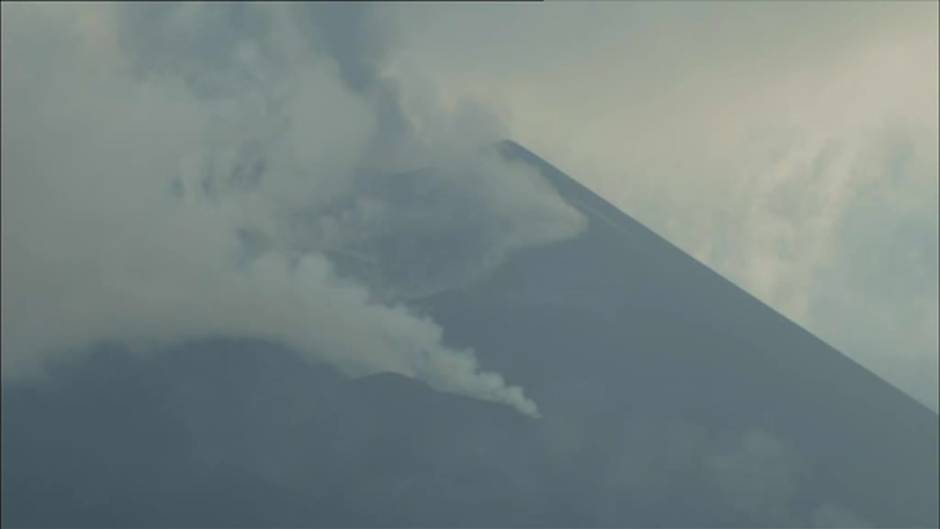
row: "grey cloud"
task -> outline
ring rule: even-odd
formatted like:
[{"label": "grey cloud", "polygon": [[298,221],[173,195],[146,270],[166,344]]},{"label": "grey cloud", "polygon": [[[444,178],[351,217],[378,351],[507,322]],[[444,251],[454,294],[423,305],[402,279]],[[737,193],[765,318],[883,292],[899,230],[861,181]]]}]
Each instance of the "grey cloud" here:
[{"label": "grey cloud", "polygon": [[841,335],[829,330],[823,333],[923,402],[937,410],[937,306],[938,294],[937,179],[938,169],[935,148],[912,138],[909,132],[891,131],[878,139],[877,145],[855,159],[856,188],[842,211],[832,236],[832,258],[818,269],[818,288],[810,292],[810,320],[827,329],[878,329],[874,332],[857,332]]},{"label": "grey cloud", "polygon": [[502,262],[513,249],[549,243],[575,235],[585,227],[585,220],[577,211],[567,207],[533,169],[503,160],[494,151],[456,158],[443,167],[394,175],[370,182],[356,198],[345,207],[325,215],[303,211],[295,224],[295,245],[311,247],[334,255],[353,274],[365,281],[377,292],[394,299],[420,297],[472,281]]},{"label": "grey cloud", "polygon": [[[327,53],[312,54],[301,35],[319,27],[306,17],[296,24],[287,10],[251,4],[82,6],[49,13],[21,8],[4,10],[3,171],[3,376],[38,373],[49,359],[101,341],[116,340],[147,351],[164,343],[215,335],[254,337],[278,341],[354,374],[389,371],[423,379],[436,389],[507,404],[528,415],[538,415],[535,404],[497,374],[482,371],[471,351],[444,346],[441,327],[404,306],[377,303],[380,292],[451,288],[475,277],[517,247],[550,242],[576,233],[584,220],[530,173],[495,158],[468,168],[451,155],[468,149],[452,142],[461,135],[436,135],[433,130],[386,141],[404,126],[395,121],[402,111],[393,84],[378,74],[386,47],[330,33],[315,43]],[[426,185],[439,190],[417,213],[396,209],[411,202],[398,200],[394,170],[406,159],[415,167],[445,167],[409,184],[412,191]],[[361,208],[340,217],[338,238],[317,240],[314,226],[298,235],[295,219],[301,213],[319,223],[333,217],[342,204],[365,205],[370,199],[386,206],[381,223],[357,217]],[[373,34],[370,24],[382,23],[360,7],[335,6],[309,14]],[[324,251],[369,252],[383,273],[365,278],[331,262]],[[429,260],[430,250],[453,250],[441,227],[469,226],[458,241],[467,242],[473,228],[485,228],[468,253]],[[68,38],[69,46],[30,47],[30,23],[48,24]],[[386,225],[414,231],[412,241],[382,231]],[[425,286],[415,271],[429,266],[433,273]],[[354,235],[368,242],[366,249],[356,246]]]},{"label": "grey cloud", "polygon": [[269,11],[253,3],[212,4],[143,3],[119,6],[117,30],[120,43],[127,53],[136,74],[142,76],[160,74],[177,75],[186,81],[195,93],[206,97],[230,94],[252,80],[252,72],[239,59],[239,52],[251,44],[268,45],[267,39],[272,23]]},{"label": "grey cloud", "polygon": [[335,61],[342,79],[353,91],[371,100],[376,118],[376,129],[370,145],[370,156],[362,162],[367,164],[366,170],[375,170],[377,165],[386,163],[398,153],[407,156],[415,154],[407,145],[415,141],[412,124],[402,109],[398,85],[394,80],[384,75],[383,66],[393,52],[398,40],[395,12],[380,4],[360,3],[347,5],[335,3],[301,3],[290,6],[298,18],[300,31],[314,51],[325,53]]},{"label": "grey cloud", "polygon": [[[410,5],[399,6],[410,29],[404,42],[411,62],[401,61],[401,70],[428,68],[441,73],[450,97],[479,94],[509,109],[512,136],[572,174],[613,203],[778,310],[930,406],[937,409],[936,267],[928,254],[908,261],[900,255],[928,253],[937,237],[936,205],[912,202],[937,196],[937,3],[795,3],[753,4],[730,2],[658,4],[637,2],[581,4],[559,2],[534,10],[521,6],[485,9],[441,5],[428,12]],[[905,151],[901,144],[909,140],[918,145],[888,167],[886,150]],[[864,217],[873,223],[865,236]]]},{"label": "grey cloud", "polygon": [[292,6],[301,18],[301,27],[304,35],[315,49],[323,49],[336,59],[342,79],[355,91],[368,92],[380,84],[381,68],[395,43],[397,36],[395,26],[386,22],[391,13],[380,4],[362,4],[346,5],[335,3],[303,3]]}]

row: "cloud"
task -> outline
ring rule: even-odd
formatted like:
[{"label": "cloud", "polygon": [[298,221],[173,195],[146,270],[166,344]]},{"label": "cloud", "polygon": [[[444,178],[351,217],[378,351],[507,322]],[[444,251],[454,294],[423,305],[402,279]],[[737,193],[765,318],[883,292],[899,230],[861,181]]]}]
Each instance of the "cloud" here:
[{"label": "cloud", "polygon": [[731,4],[668,5],[638,3],[583,5],[553,4],[537,11],[521,7],[488,11],[455,7],[429,12],[402,6],[413,29],[393,67],[408,72],[429,68],[437,71],[450,99],[473,96],[506,109],[512,137],[543,156],[679,246],[891,382],[936,409],[937,405],[937,160],[938,125],[937,4],[931,3]]},{"label": "cloud", "polygon": [[495,152],[465,156],[448,161],[431,175],[426,171],[415,171],[368,184],[355,199],[323,216],[301,214],[296,217],[293,246],[310,247],[334,256],[334,260],[368,284],[375,293],[391,299],[408,299],[429,295],[453,285],[466,283],[493,269],[515,248],[543,244],[575,235],[586,226],[581,214],[563,203],[536,170],[521,163],[507,163]]},{"label": "cloud", "polygon": [[[3,4],[2,340],[4,377],[39,375],[47,364],[97,342],[116,341],[142,349],[208,336],[252,337],[282,342],[316,361],[326,361],[353,375],[389,371],[419,378],[440,390],[506,404],[525,414],[538,415],[535,403],[497,374],[483,371],[470,351],[445,346],[440,326],[400,302],[408,296],[384,294],[452,288],[472,279],[517,247],[545,243],[577,233],[584,221],[531,172],[493,157],[473,158],[471,147],[455,143],[455,133],[437,134],[428,123],[449,121],[443,114],[412,128],[391,79],[381,71],[393,41],[380,40],[384,20],[368,6],[324,7],[197,4],[46,7]],[[455,228],[461,241],[482,230],[461,255],[433,260],[428,251],[453,251],[445,239]],[[378,267],[379,274],[367,275],[336,257],[357,252]],[[433,163],[445,169],[394,178],[407,163],[413,169]],[[478,128],[488,119],[458,121]],[[487,137],[479,129],[468,136]]]}]

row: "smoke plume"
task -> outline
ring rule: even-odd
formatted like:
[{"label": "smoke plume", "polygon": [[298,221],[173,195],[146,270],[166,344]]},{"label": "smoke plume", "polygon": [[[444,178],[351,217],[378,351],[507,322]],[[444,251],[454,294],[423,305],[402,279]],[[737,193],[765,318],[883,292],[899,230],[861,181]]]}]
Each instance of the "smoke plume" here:
[{"label": "smoke plume", "polygon": [[497,374],[483,371],[470,351],[444,345],[441,327],[407,307],[408,299],[459,286],[488,271],[516,249],[572,236],[582,230],[585,220],[532,171],[476,149],[481,142],[500,135],[499,122],[484,112],[479,117],[432,107],[413,117],[404,110],[396,81],[382,72],[399,36],[380,6],[295,5],[267,6],[240,3],[65,6],[3,5],[2,347],[3,377],[38,375],[50,361],[108,340],[139,349],[210,336],[250,337],[277,341],[353,375],[388,371],[419,378],[436,389],[508,405],[536,417],[537,405]]}]

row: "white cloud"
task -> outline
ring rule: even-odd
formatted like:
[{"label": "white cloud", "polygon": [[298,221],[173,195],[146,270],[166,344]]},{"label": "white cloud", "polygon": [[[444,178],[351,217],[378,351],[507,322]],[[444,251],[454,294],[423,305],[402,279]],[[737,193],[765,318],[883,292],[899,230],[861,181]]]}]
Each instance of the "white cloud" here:
[{"label": "white cloud", "polygon": [[[757,3],[553,4],[536,10],[523,7],[465,12],[459,7],[440,8],[426,24],[418,11],[409,47],[394,66],[406,71],[434,70],[450,100],[476,96],[511,114],[511,135],[678,245],[841,350],[936,409],[937,324],[923,319],[937,313],[938,75],[938,9],[936,3]],[[865,217],[875,226],[863,239],[853,234]],[[482,28],[488,37],[477,46],[465,46]],[[889,161],[907,156],[907,163]]]},{"label": "white cloud", "polygon": [[[374,170],[387,158],[377,148],[392,133],[408,152],[460,151],[434,136],[411,137],[382,78],[362,77],[371,84],[351,88],[341,69],[362,59],[346,48],[312,49],[298,33],[312,30],[285,8],[238,5],[148,6],[112,5],[39,7],[3,4],[2,270],[3,372],[5,377],[38,375],[49,362],[106,340],[141,348],[209,336],[253,337],[277,341],[356,375],[386,370],[420,378],[436,389],[506,404],[528,415],[538,415],[535,403],[496,374],[482,371],[471,352],[444,346],[440,326],[402,306],[378,303],[373,291],[338,271],[323,253],[298,246],[290,228],[300,210],[317,224],[384,177]],[[495,160],[476,170],[476,187],[438,172],[427,175],[431,184],[446,190],[442,198],[496,216],[515,228],[482,241],[468,271],[440,273],[456,284],[473,276],[487,260],[519,247],[573,235],[584,221],[527,172]],[[420,221],[433,227],[454,213],[446,203]],[[252,233],[268,244],[248,250],[239,234]],[[489,189],[495,185],[521,199],[518,216],[512,198]],[[228,23],[243,23],[242,32],[232,33]],[[392,211],[391,224],[408,211]]]}]

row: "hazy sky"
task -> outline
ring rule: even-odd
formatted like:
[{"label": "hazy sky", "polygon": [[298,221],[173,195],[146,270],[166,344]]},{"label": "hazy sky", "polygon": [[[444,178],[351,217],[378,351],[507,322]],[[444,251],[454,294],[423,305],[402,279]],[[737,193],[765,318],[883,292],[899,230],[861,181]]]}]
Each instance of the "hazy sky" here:
[{"label": "hazy sky", "polygon": [[510,135],[713,268],[852,357],[937,408],[938,332],[938,4],[934,2],[645,2],[561,3],[550,4],[400,6],[402,50],[391,67],[403,80],[433,79],[441,99],[453,104],[463,99],[480,101],[504,118]]},{"label": "hazy sky", "polygon": [[[487,235],[461,268],[430,275],[445,283],[479,274],[514,248],[577,234],[581,219],[519,168],[462,165],[441,184],[447,198],[472,197],[472,204],[513,229],[498,232],[489,224],[444,223],[453,208],[404,216],[373,203],[356,202],[342,213],[325,206],[357,194],[362,169],[414,167],[414,160],[457,159],[464,144],[509,135],[794,320],[936,409],[938,376],[938,8],[936,2],[589,3],[545,4],[399,4],[353,9],[204,5],[128,8],[118,5],[3,5],[3,303],[5,368],[33,356],[11,353],[11,347],[51,349],[113,335],[148,341],[233,331],[278,337],[299,348],[368,350],[391,335],[404,352],[418,347],[440,353],[434,361],[402,353],[377,359],[354,354],[335,360],[350,370],[388,369],[426,378],[439,387],[534,410],[534,404],[496,375],[478,372],[470,354],[442,347],[439,328],[396,305],[373,301],[363,286],[344,284],[331,275],[330,263],[315,256],[301,272],[291,271],[283,256],[234,272],[235,234],[256,234],[267,246],[347,251],[362,232],[382,242],[383,228],[427,229],[428,241],[457,226]],[[340,308],[341,320],[361,322],[363,341],[330,333],[336,322],[316,319],[317,344],[302,320],[286,324],[279,314]],[[260,195],[240,181],[217,181],[220,166],[251,180],[252,167],[267,174]],[[271,322],[250,321],[255,313],[212,309],[267,302]],[[316,237],[300,241],[286,227],[301,212]],[[463,174],[495,174],[481,185],[467,185]],[[406,285],[400,276],[390,288],[440,288],[440,284]],[[51,333],[45,322],[63,323]]]}]

